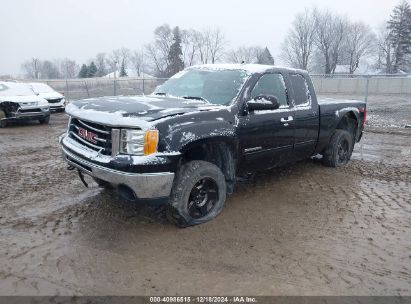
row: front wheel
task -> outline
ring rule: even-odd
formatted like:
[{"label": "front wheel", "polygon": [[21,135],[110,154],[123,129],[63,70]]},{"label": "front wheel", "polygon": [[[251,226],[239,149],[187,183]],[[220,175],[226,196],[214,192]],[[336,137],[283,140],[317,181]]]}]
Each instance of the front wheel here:
[{"label": "front wheel", "polygon": [[50,115],[47,116],[47,117],[40,119],[39,120],[40,124],[49,124],[50,119]]},{"label": "front wheel", "polygon": [[353,149],[353,139],[351,133],[345,130],[337,129],[332,136],[329,143],[324,152],[323,159],[323,164],[330,167],[337,167],[345,165],[350,160]]},{"label": "front wheel", "polygon": [[167,212],[168,219],[180,227],[185,227],[204,223],[211,220],[217,216],[223,209],[226,197],[226,184],[224,175],[216,165],[205,161],[190,161],[182,166],[176,175],[171,195]]}]

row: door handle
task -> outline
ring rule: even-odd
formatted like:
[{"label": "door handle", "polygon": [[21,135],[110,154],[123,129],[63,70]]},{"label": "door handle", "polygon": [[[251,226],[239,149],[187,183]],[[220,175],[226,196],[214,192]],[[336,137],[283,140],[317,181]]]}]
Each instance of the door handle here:
[{"label": "door handle", "polygon": [[293,121],[293,117],[291,116],[289,116],[285,118],[281,118],[281,120],[280,121],[284,123]]}]

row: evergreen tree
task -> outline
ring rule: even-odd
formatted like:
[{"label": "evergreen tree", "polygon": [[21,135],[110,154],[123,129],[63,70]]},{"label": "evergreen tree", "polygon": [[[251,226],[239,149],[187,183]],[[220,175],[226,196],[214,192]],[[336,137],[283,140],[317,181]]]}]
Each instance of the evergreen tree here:
[{"label": "evergreen tree", "polygon": [[126,71],[125,64],[125,62],[123,58],[121,66],[120,71],[119,77],[127,77],[128,75]]},{"label": "evergreen tree", "polygon": [[182,40],[181,37],[181,33],[179,28],[178,26],[173,29],[173,42],[170,48],[168,56],[168,66],[166,72],[167,76],[169,77],[175,74],[184,69],[184,63],[182,57],[182,49],[181,44]]},{"label": "evergreen tree", "polygon": [[92,61],[89,66],[88,69],[88,77],[95,77],[97,72],[97,68],[94,62],[95,61]]},{"label": "evergreen tree", "polygon": [[274,65],[274,59],[267,47],[266,47],[262,53],[258,54],[257,59],[257,63],[260,64],[270,65]]},{"label": "evergreen tree", "polygon": [[80,71],[78,75],[79,78],[87,78],[88,76],[88,68],[86,64],[83,64],[81,67]]},{"label": "evergreen tree", "polygon": [[392,71],[388,72],[397,73],[406,63],[406,59],[411,53],[411,10],[410,6],[407,1],[404,0],[401,4],[397,5],[393,10],[391,18],[388,22],[387,28],[390,32],[389,35],[389,40],[394,51],[394,56],[393,60]]}]

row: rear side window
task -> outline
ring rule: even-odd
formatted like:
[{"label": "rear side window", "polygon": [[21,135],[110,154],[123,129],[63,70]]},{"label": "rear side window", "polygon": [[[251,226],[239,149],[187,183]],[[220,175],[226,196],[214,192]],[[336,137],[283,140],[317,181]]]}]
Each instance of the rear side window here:
[{"label": "rear side window", "polygon": [[301,75],[296,74],[294,75],[290,75],[290,78],[294,94],[294,102],[296,106],[302,106],[309,105],[311,102],[311,96],[307,82],[305,78]]},{"label": "rear side window", "polygon": [[272,95],[276,97],[280,105],[280,106],[284,106],[288,105],[287,100],[287,96],[285,84],[282,74],[263,74],[257,82],[253,89],[251,94],[251,98],[254,98],[259,95]]}]

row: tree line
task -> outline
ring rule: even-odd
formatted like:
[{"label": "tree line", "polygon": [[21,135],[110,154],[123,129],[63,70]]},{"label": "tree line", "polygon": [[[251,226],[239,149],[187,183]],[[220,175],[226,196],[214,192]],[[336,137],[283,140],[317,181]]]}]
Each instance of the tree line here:
[{"label": "tree line", "polygon": [[[388,21],[376,32],[363,22],[355,22],[342,15],[315,8],[307,9],[296,15],[281,47],[280,59],[291,67],[304,69],[314,73],[334,74],[339,66],[345,66],[347,73],[353,74],[365,60],[371,62],[374,69],[386,73],[411,72],[411,10],[408,1],[404,0],[393,9]],[[202,64],[222,62],[233,63],[242,63],[275,64],[274,58],[266,46],[242,46],[230,49],[225,34],[218,28],[202,30],[185,29],[164,24],[154,30],[152,42],[134,51],[124,47],[107,53],[101,52],[80,67],[75,61],[67,58],[53,61],[33,58],[24,62],[22,68],[28,78],[75,78],[102,77],[117,70],[119,77],[129,76],[130,71],[140,78],[144,73],[160,77],[169,77],[186,67],[196,64]]]},{"label": "tree line", "polygon": [[353,74],[359,67],[361,61],[367,58],[373,62],[371,66],[375,69],[387,74],[403,72],[411,72],[411,11],[409,3],[404,0],[394,8],[389,20],[383,24],[376,33],[367,25],[362,22],[354,22],[343,16],[327,11],[321,11],[315,8],[306,10],[296,16],[282,46],[281,57],[288,65],[318,73],[331,74],[335,73],[337,65],[346,65],[348,73]]},{"label": "tree line", "polygon": [[187,30],[165,24],[155,28],[153,41],[137,50],[131,50],[125,47],[112,50],[108,53],[100,52],[86,64],[79,65],[73,60],[67,59],[51,61],[47,60],[43,61],[37,58],[33,58],[24,62],[21,66],[27,77],[36,79],[43,78],[49,79],[54,78],[80,78],[101,77],[117,71],[116,76],[121,77],[129,76],[131,70],[135,76],[142,77],[143,73],[153,75],[157,77],[169,77],[186,67],[196,64],[203,64],[220,62],[274,64],[274,59],[267,47],[253,46],[244,46],[228,50],[228,41],[222,31],[218,28],[199,31],[191,29]]}]

